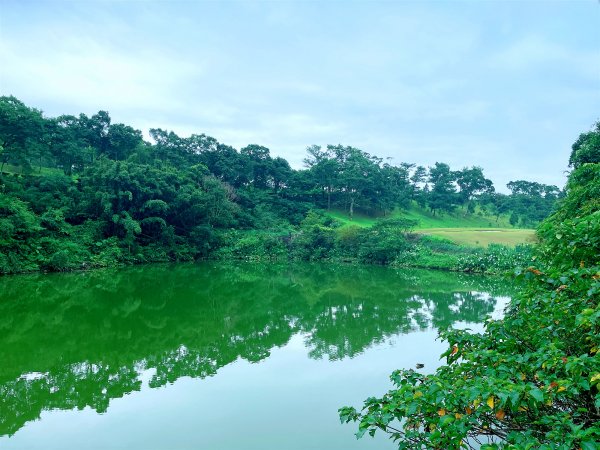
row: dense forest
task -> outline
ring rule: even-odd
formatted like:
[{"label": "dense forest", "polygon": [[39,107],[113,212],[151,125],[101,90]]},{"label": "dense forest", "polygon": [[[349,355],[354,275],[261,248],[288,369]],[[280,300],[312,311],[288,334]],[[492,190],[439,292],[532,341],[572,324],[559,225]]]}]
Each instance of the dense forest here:
[{"label": "dense forest", "polygon": [[[497,192],[480,167],[466,167],[457,171],[441,161],[429,168],[409,163],[393,165],[360,149],[345,145],[308,146],[304,169],[294,170],[284,158],[272,156],[268,148],[253,144],[238,150],[202,133],[185,138],[161,129],[148,130],[153,143],[145,141],[141,132],[127,125],[113,122],[105,110],[93,115],[46,117],[41,112],[8,95],[0,99],[0,273],[46,270],[57,271],[157,261],[177,261],[211,257],[289,257],[303,259],[350,258],[379,263],[401,262],[415,254],[415,245],[427,245],[427,238],[409,240],[407,233],[416,223],[390,214],[416,206],[434,215],[461,214],[503,219],[514,226],[532,227],[550,214],[562,193],[558,187],[522,180],[510,181],[508,195]],[[358,213],[381,218],[377,226],[369,230],[340,226],[326,211],[342,211],[351,218]]]}]

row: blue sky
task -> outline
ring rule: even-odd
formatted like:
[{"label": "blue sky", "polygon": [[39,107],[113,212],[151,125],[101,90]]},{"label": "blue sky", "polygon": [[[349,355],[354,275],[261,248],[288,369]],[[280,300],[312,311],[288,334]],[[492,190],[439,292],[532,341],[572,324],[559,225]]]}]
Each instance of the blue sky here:
[{"label": "blue sky", "polygon": [[301,167],[307,145],[351,144],[394,163],[411,162],[429,166],[438,161],[447,162],[455,169],[478,164],[501,191],[509,180],[526,179],[562,186],[572,141],[600,118],[600,3],[594,0],[544,1],[440,1],[436,2],[318,1],[213,1],[209,2],[125,1],[40,2],[3,0],[0,4],[0,94],[13,95],[51,116],[108,110],[114,122],[124,122],[145,132],[152,127],[166,128],[180,134],[205,133],[238,148],[254,142],[269,147],[273,155],[285,157],[296,168]]}]

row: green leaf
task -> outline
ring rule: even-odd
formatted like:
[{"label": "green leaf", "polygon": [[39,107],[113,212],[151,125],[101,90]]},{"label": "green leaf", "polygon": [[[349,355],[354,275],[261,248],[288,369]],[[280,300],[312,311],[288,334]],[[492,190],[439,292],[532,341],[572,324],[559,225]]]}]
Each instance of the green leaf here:
[{"label": "green leaf", "polygon": [[544,394],[543,393],[540,389],[536,388],[535,388],[530,391],[529,390],[529,395],[539,402],[543,402],[544,398]]},{"label": "green leaf", "polygon": [[595,441],[588,441],[590,440],[581,442],[581,449],[584,450],[598,450],[598,443]]}]

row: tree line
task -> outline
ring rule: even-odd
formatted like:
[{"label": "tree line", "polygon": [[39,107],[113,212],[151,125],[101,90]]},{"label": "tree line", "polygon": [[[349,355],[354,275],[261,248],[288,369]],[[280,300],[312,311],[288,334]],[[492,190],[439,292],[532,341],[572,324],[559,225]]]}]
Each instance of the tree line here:
[{"label": "tree line", "polygon": [[181,260],[207,256],[221,245],[223,233],[229,230],[289,230],[300,225],[312,209],[343,210],[351,217],[358,212],[374,216],[386,216],[396,209],[418,205],[436,215],[479,213],[497,217],[506,216],[514,226],[532,226],[548,215],[562,194],[558,187],[517,179],[509,183],[510,195],[498,194],[479,166],[453,170],[442,161],[429,168],[407,163],[393,165],[360,149],[344,145],[308,146],[304,169],[294,170],[284,158],[272,156],[268,147],[252,144],[238,150],[204,134],[194,134],[186,138],[160,128],[148,130],[153,142],[147,142],[140,131],[128,125],[113,122],[106,111],[90,115],[48,117],[12,96],[0,97],[0,222],[4,231],[0,243],[0,272],[40,268],[51,270],[70,266],[69,258],[93,265],[144,254],[148,260]]}]

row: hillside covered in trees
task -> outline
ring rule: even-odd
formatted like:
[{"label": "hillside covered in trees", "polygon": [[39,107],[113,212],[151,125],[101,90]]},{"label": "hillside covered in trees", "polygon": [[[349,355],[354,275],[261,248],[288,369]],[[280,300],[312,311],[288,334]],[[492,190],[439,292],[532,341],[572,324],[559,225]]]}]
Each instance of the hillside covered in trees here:
[{"label": "hillside covered in trees", "polygon": [[[416,206],[436,215],[453,214],[477,214],[510,221],[513,226],[532,227],[550,214],[563,192],[557,187],[520,179],[508,183],[509,195],[498,193],[480,166],[454,170],[441,161],[429,168],[405,162],[395,166],[360,149],[345,145],[308,146],[304,169],[294,170],[284,158],[271,156],[269,148],[253,144],[238,150],[201,133],[184,138],[163,129],[148,130],[153,142],[146,142],[141,132],[127,125],[113,122],[105,110],[93,115],[48,117],[13,97],[0,97],[0,273],[42,270],[69,270],[129,263],[188,260],[212,256],[244,257],[248,253],[321,260],[336,255],[370,262],[387,263],[414,248],[405,235],[415,224],[412,220],[386,219],[392,212]],[[352,227],[339,227],[326,210],[344,211],[350,218],[359,213],[382,218],[372,230],[362,231]],[[574,146],[585,143],[583,137]]]}]

